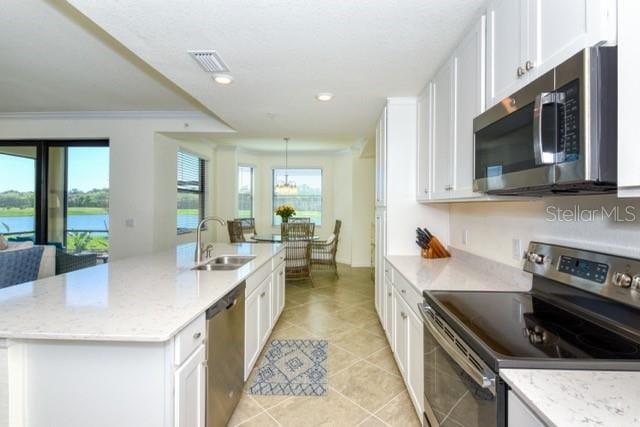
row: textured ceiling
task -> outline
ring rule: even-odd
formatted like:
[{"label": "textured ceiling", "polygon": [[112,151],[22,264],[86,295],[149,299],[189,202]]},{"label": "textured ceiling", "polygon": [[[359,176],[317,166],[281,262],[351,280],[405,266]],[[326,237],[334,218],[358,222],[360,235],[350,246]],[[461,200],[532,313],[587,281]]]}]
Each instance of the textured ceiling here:
[{"label": "textured ceiling", "polygon": [[86,111],[117,110],[193,110],[201,108],[200,104],[151,67],[146,64],[66,3],[54,0],[3,0],[0,9],[0,112]]},{"label": "textured ceiling", "polygon": [[[222,0],[176,1],[138,0],[134,1],[66,0],[138,56],[195,98],[238,131],[238,137],[250,141],[261,139],[274,141],[283,136],[312,141],[354,141],[370,136],[386,96],[414,96],[443,61],[482,6],[484,0],[404,0],[400,1],[342,0]],[[225,59],[236,81],[228,86],[217,85],[185,52],[190,49],[215,49]],[[320,103],[313,98],[317,92],[333,92],[336,98],[330,103]]]}]

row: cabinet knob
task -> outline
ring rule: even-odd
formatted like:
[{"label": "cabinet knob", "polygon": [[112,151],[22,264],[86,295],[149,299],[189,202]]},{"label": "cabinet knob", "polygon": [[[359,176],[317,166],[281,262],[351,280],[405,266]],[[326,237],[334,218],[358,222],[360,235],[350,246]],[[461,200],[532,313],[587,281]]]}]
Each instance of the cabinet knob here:
[{"label": "cabinet knob", "polygon": [[194,332],[193,339],[195,340],[200,339],[202,335],[202,333],[200,332],[196,332],[195,334]]},{"label": "cabinet knob", "polygon": [[403,312],[401,312],[401,317],[404,319],[408,318],[407,317],[407,315]]},{"label": "cabinet knob", "polygon": [[406,294],[406,290],[405,289],[401,289],[401,293]]},{"label": "cabinet knob", "polygon": [[392,295],[391,291],[390,293],[389,291],[388,296],[391,297]]},{"label": "cabinet knob", "polygon": [[532,70],[535,66],[535,65],[532,60],[528,60],[527,62],[526,60],[525,67],[526,71],[528,71]]},{"label": "cabinet knob", "polygon": [[517,77],[522,77],[525,73],[525,71],[523,67],[521,66],[520,65],[517,69]]},{"label": "cabinet knob", "polygon": [[262,292],[260,296],[261,298],[264,297],[265,297],[266,293],[267,292]]}]

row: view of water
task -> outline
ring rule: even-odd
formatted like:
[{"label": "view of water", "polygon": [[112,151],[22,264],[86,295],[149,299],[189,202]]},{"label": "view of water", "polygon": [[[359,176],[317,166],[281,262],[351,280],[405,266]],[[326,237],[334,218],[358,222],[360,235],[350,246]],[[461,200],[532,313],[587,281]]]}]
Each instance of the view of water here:
[{"label": "view of water", "polygon": [[[99,215],[72,215],[68,216],[68,227],[69,231],[78,230],[96,230],[105,231],[108,229],[109,219],[109,214],[101,214]],[[0,233],[6,232],[6,228],[3,224],[7,224],[10,233],[21,232],[28,232],[34,230],[34,217],[18,216],[13,217],[10,216],[6,217],[0,217]],[[180,214],[177,218],[177,226],[187,228],[192,227],[194,223],[197,224],[197,215]],[[102,235],[107,233],[93,233],[97,235]]]}]

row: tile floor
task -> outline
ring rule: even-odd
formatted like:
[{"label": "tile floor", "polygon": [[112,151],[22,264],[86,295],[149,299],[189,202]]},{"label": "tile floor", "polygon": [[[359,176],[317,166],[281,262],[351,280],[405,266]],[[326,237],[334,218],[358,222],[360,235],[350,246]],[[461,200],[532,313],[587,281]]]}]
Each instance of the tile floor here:
[{"label": "tile floor", "polygon": [[340,265],[340,279],[335,279],[330,273],[314,275],[314,288],[304,281],[287,283],[285,308],[269,339],[327,339],[329,343],[328,377],[329,391],[325,397],[264,396],[250,395],[245,392],[230,422],[229,426],[399,426],[408,427],[420,424],[397,368],[374,307],[374,287],[371,277],[371,270],[366,268],[352,268]]}]

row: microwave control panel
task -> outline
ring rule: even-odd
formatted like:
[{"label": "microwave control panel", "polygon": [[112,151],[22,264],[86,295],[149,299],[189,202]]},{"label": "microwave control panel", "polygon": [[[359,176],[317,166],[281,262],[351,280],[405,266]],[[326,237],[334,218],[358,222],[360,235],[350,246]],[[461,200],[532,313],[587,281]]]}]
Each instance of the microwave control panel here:
[{"label": "microwave control panel", "polygon": [[564,161],[566,162],[579,160],[580,154],[580,97],[579,80],[575,80],[560,88],[557,92],[563,94],[564,101],[559,104],[558,123],[558,152],[564,154]]}]

